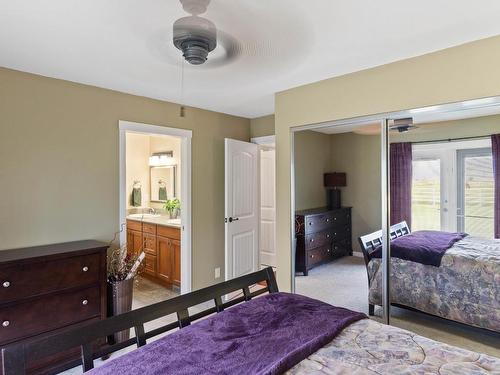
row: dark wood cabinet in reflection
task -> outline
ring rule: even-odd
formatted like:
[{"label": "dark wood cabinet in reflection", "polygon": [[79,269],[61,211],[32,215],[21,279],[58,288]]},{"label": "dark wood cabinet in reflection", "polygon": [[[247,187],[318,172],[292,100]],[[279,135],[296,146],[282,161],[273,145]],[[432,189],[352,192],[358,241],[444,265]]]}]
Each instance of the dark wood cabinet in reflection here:
[{"label": "dark wood cabinet in reflection", "polygon": [[300,211],[297,211],[295,216],[296,222],[295,228],[296,234],[296,251],[295,268],[296,272],[302,272],[306,277],[309,270],[316,266],[346,255],[352,255],[351,224],[351,207],[344,207],[337,209],[319,208]]}]

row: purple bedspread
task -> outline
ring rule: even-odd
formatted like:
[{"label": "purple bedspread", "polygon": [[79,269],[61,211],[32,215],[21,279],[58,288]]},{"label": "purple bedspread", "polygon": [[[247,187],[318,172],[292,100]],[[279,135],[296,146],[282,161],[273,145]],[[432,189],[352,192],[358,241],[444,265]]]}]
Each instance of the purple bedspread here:
[{"label": "purple bedspread", "polygon": [[[395,239],[391,241],[391,257],[394,257],[419,263],[426,265],[430,265],[440,267],[441,260],[445,253],[453,244],[467,236],[467,233],[457,233],[437,231],[417,231]],[[379,245],[371,254],[371,258],[381,258],[382,249]]]},{"label": "purple bedspread", "polygon": [[156,374],[279,374],[292,367],[328,343],[344,328],[350,324],[366,317],[364,314],[337,307],[300,295],[284,293],[275,293],[260,297],[233,307],[169,335],[113,360],[91,371],[92,375],[115,374],[139,374],[143,375]]}]

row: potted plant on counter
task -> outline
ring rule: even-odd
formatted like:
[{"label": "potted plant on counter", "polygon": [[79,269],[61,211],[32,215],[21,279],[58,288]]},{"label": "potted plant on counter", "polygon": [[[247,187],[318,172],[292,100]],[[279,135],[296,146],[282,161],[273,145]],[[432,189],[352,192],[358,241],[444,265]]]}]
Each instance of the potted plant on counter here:
[{"label": "potted plant on counter", "polygon": [[181,205],[180,201],[177,197],[172,199],[168,199],[164,205],[165,210],[169,212],[171,220],[172,219],[176,219],[179,215],[179,213]]},{"label": "potted plant on counter", "polygon": [[[125,313],[132,310],[133,288],[135,277],[142,271],[145,254],[142,250],[138,255],[134,254],[128,254],[126,246],[108,251],[108,260],[107,264],[108,270],[108,315],[113,316]],[[114,334],[113,341],[117,343],[127,340],[130,334],[129,330],[125,330]]]}]

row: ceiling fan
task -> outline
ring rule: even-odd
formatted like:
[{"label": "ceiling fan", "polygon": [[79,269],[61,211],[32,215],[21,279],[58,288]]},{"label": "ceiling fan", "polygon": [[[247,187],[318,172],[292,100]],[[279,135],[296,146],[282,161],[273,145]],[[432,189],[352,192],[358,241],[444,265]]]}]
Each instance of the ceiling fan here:
[{"label": "ceiling fan", "polygon": [[186,17],[181,18],[175,21],[173,25],[173,45],[182,52],[184,59],[192,65],[200,65],[206,62],[209,53],[213,51],[217,45],[217,29],[214,23],[207,19],[199,16],[205,12],[211,0],[180,0],[184,10],[191,15]]},{"label": "ceiling fan", "polygon": [[415,125],[413,124],[413,120],[412,116],[407,118],[395,119],[394,124],[389,127],[390,132],[391,131],[396,131],[400,133],[408,132],[408,131],[419,128]]}]

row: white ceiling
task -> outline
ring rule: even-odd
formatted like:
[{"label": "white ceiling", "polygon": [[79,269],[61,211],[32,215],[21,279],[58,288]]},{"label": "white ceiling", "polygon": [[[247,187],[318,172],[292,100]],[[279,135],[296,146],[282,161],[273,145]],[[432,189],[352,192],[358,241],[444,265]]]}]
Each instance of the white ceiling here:
[{"label": "white ceiling", "polygon": [[[68,80],[251,118],[274,113],[274,93],[300,85],[418,55],[479,39],[500,34],[500,0],[423,0],[417,1],[383,0],[372,1],[364,0],[212,0],[205,17],[213,21],[220,32],[237,39],[242,55],[229,63],[219,66],[185,66],[184,90],[181,90],[181,55],[171,44],[172,23],[185,15],[178,0],[0,0],[0,66]],[[224,51],[219,46],[211,60],[223,57]]]}]

